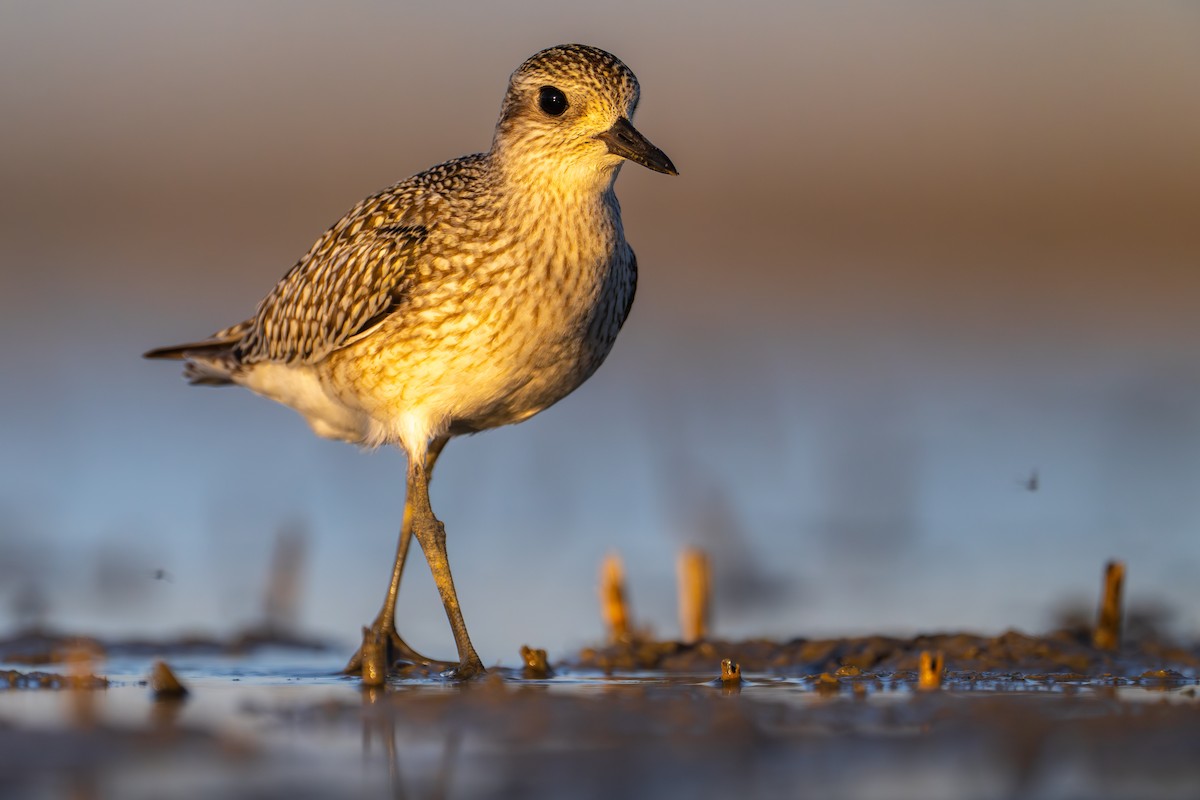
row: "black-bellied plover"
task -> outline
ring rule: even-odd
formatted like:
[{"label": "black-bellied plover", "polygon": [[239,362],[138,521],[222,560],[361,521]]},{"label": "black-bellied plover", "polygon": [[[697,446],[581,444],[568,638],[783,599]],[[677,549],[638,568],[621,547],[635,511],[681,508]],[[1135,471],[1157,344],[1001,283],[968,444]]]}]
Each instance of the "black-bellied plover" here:
[{"label": "black-bellied plover", "polygon": [[[254,316],[199,342],[151,350],[146,357],[185,359],[185,376],[198,385],[237,384],[297,410],[318,435],[367,446],[395,445],[407,452],[408,464],[404,520],[386,601],[363,641],[383,644],[388,665],[401,661],[432,663],[409,648],[395,630],[395,602],[410,538],[415,533],[428,560],[455,637],[460,662],[448,673],[464,679],[484,671],[464,624],[447,559],[444,528],[431,511],[427,486],[436,460],[450,437],[522,421],[549,407],[581,385],[605,360],[633,302],[637,272],[635,255],[625,240],[614,183],[624,159],[666,174],[678,174],[669,158],[636,130],[630,122],[640,95],[635,75],[616,56],[592,47],[566,44],[535,53],[511,75],[490,151],[446,162],[363,200],[323,235],[259,305]],[[346,669],[361,667],[362,649]]]}]

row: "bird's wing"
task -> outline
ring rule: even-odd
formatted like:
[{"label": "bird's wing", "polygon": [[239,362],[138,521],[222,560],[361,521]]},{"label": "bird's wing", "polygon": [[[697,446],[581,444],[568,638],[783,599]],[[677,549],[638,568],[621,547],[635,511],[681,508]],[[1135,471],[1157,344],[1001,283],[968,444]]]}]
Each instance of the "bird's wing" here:
[{"label": "bird's wing", "polygon": [[414,197],[412,192],[386,191],[363,201],[326,232],[264,299],[235,350],[238,361],[244,364],[259,362],[316,363],[377,325],[401,304],[414,279],[416,264],[430,230],[429,220],[436,219],[437,196]]}]

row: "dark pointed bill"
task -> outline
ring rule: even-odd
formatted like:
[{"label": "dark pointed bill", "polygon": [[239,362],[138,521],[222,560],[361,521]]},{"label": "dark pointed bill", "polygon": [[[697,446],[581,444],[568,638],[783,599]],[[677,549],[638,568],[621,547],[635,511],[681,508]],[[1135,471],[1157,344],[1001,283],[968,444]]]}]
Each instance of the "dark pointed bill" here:
[{"label": "dark pointed bill", "polygon": [[627,118],[621,117],[609,130],[596,136],[607,145],[609,152],[640,164],[654,171],[671,175],[679,175],[670,159],[639,132],[633,126]]}]

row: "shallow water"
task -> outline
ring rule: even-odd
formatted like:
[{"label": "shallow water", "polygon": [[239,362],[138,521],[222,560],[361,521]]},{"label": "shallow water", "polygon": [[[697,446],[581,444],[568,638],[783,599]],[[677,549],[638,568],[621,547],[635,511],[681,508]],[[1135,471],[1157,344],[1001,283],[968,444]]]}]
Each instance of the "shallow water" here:
[{"label": "shallow water", "polygon": [[1129,681],[1008,678],[949,680],[943,690],[922,693],[902,674],[822,683],[816,678],[749,674],[740,690],[724,689],[713,675],[565,673],[543,681],[522,680],[514,670],[495,670],[488,679],[460,687],[433,678],[392,682],[386,689],[365,692],[359,681],[336,674],[342,657],[265,652],[252,658],[178,657],[171,664],[191,692],[184,701],[156,701],[145,681],[151,660],[117,657],[95,667],[110,679],[109,688],[96,691],[0,689],[0,794],[6,797],[509,797],[735,796],[906,797],[1195,797],[1200,789],[1200,709],[1194,676],[1161,686]]}]

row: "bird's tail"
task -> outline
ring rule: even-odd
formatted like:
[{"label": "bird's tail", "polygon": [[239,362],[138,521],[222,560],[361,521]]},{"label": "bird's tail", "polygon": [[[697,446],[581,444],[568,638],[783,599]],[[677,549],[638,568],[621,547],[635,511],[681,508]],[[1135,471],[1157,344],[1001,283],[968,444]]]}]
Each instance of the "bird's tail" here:
[{"label": "bird's tail", "polygon": [[149,359],[185,360],[184,376],[192,385],[208,385],[217,386],[235,383],[234,377],[239,367],[239,360],[234,349],[247,330],[248,323],[243,323],[215,334],[212,338],[198,342],[155,348],[144,353],[143,357]]}]

